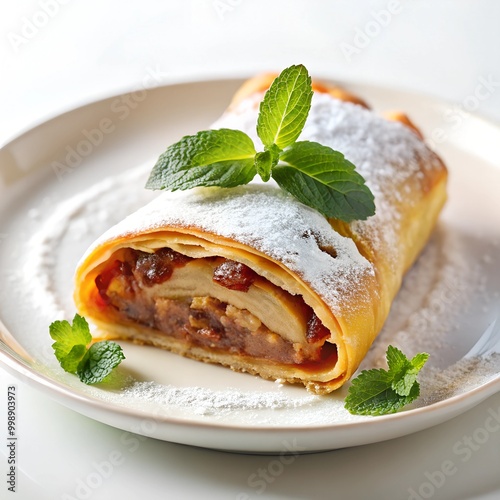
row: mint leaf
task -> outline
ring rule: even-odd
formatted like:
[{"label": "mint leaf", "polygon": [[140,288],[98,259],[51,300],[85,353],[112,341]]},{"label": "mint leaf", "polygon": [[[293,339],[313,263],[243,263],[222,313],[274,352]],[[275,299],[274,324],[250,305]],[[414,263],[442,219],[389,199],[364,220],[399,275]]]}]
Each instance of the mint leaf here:
[{"label": "mint leaf", "polygon": [[296,141],[304,127],[310,108],[313,93],[311,83],[311,79],[304,65],[296,65],[286,69],[274,80],[260,105],[257,127],[257,133],[266,149],[275,145],[282,150]]},{"label": "mint leaf", "polygon": [[257,153],[250,137],[242,131],[227,129],[203,131],[191,136],[186,136],[171,146],[162,154],[153,168],[146,185],[148,189],[184,190],[201,186],[215,186],[229,188],[249,183],[257,173],[266,183],[272,176],[280,187],[294,196],[303,203],[317,210],[327,217],[333,217],[346,221],[365,219],[375,213],[373,195],[353,165],[340,153],[314,142],[296,142],[306,122],[313,95],[311,79],[305,67],[298,65],[287,68],[274,80],[260,105],[257,123],[257,133],[264,145],[264,151]]},{"label": "mint leaf", "polygon": [[77,372],[81,381],[87,384],[93,384],[102,382],[105,378],[125,357],[121,348],[117,343],[109,341],[101,341],[92,345],[85,355],[78,367]]},{"label": "mint leaf", "polygon": [[257,153],[255,157],[255,167],[256,171],[265,183],[270,179],[273,159],[270,150],[265,150],[267,151]]},{"label": "mint leaf", "polygon": [[391,345],[389,345],[386,352],[386,358],[390,374],[391,373],[396,374],[404,370],[411,365],[410,361],[408,359],[401,350]]},{"label": "mint leaf", "polygon": [[354,170],[354,166],[340,153],[318,143],[309,141],[301,141],[293,144],[280,154],[280,163],[272,169],[272,177],[279,184],[281,188],[289,192],[303,203],[317,210],[327,217],[334,217],[348,222],[355,219],[365,219],[375,213],[375,208],[373,195],[364,182],[363,178]]},{"label": "mint leaf", "polygon": [[412,358],[411,363],[414,369],[418,371],[422,370],[421,369],[427,361],[430,355],[427,353],[418,353]]},{"label": "mint leaf", "polygon": [[413,385],[416,380],[417,371],[412,374],[413,365],[400,350],[390,345],[387,350],[386,357],[390,375],[392,380],[391,387],[396,393],[402,396],[407,396],[410,392]]},{"label": "mint leaf", "polygon": [[71,325],[67,320],[55,321],[50,325],[49,330],[51,338],[56,341],[52,345],[56,357],[61,364],[66,363],[70,366],[75,358],[79,355],[79,350],[73,351],[75,345],[83,345],[85,348],[92,340],[92,338],[87,321],[81,316],[76,314]]},{"label": "mint leaf", "polygon": [[414,399],[419,396],[419,389],[416,385],[411,396],[403,397],[396,393],[391,387],[391,379],[386,370],[380,369],[362,371],[357,378],[352,381],[348,395],[345,400],[345,408],[352,414],[377,416],[396,412]]},{"label": "mint leaf", "polygon": [[265,183],[270,179],[272,170],[278,163],[281,151],[276,145],[274,145],[262,152],[257,153],[255,157],[255,167],[257,172]]},{"label": "mint leaf", "polygon": [[408,396],[410,393],[413,386],[417,379],[417,375],[427,360],[429,356],[427,353],[418,353],[411,361],[398,349],[390,345],[387,350],[387,361],[392,380],[392,389],[402,396]]},{"label": "mint leaf", "polygon": [[416,399],[420,393],[420,387],[416,377],[430,355],[423,353],[417,354],[410,362],[400,350],[390,345],[386,353],[389,370],[375,369],[362,371],[351,383],[345,402],[345,407],[350,413],[360,415],[382,415],[396,412]]},{"label": "mint leaf", "polygon": [[49,327],[50,336],[56,341],[52,345],[55,355],[63,369],[67,372],[80,375],[80,380],[88,384],[102,381],[125,357],[120,346],[114,342],[106,341],[98,342],[87,348],[92,339],[88,323],[84,317],[76,314],[71,325],[67,320],[53,322]]},{"label": "mint leaf", "polygon": [[86,346],[82,344],[78,344],[73,346],[69,353],[63,358],[59,359],[61,367],[67,372],[72,373],[76,373],[78,366],[88,350]]},{"label": "mint leaf", "polygon": [[154,166],[145,188],[152,189],[186,190],[194,187],[203,186],[233,187],[250,182],[256,174],[254,163],[256,152],[253,142],[244,132],[228,129],[200,131],[196,135],[183,137],[180,141],[170,146],[160,157]]}]

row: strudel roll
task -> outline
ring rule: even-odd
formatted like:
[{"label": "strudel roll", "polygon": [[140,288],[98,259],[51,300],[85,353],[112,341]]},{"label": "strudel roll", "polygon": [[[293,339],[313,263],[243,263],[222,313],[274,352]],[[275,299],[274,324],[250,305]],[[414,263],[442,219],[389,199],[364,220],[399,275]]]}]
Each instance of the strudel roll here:
[{"label": "strudel roll", "polygon": [[[273,185],[255,183],[235,188],[198,188],[186,191],[163,194],[101,236],[84,255],[76,271],[75,301],[79,311],[99,327],[99,336],[110,339],[123,339],[160,347],[205,362],[216,363],[265,378],[302,384],[316,394],[326,394],[341,386],[356,370],[383,325],[403,277],[427,241],[446,198],[447,171],[441,160],[427,148],[413,124],[402,113],[384,117],[374,114],[361,99],[339,88],[313,83],[314,93],[310,114],[299,140],[314,140],[341,152],[356,166],[375,196],[376,214],[365,221],[344,222],[326,218]],[[259,144],[255,129],[259,103],[273,76],[262,76],[246,81],[214,128],[233,128],[245,131]]]}]

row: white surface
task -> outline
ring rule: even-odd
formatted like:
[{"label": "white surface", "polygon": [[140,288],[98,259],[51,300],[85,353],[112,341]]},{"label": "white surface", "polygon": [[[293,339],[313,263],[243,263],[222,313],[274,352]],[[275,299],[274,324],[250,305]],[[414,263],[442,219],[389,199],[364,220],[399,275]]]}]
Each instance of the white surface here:
[{"label": "white surface", "polygon": [[[389,2],[288,2],[210,1],[193,2],[140,2],[124,11],[121,2],[68,2],[16,52],[8,35],[21,33],[25,15],[30,20],[42,9],[43,1],[21,2],[3,7],[1,22],[3,74],[0,83],[0,143],[4,143],[21,131],[67,108],[122,89],[187,78],[194,75],[249,74],[255,69],[279,69],[291,63],[304,62],[312,72],[362,81],[383,83],[396,88],[413,88],[458,102],[443,117],[443,128],[447,135],[459,134],[464,107],[500,119],[498,51],[500,34],[497,25],[500,4],[492,1],[409,1],[349,62],[342,52],[341,43],[352,43],[356,32],[375,19],[373,13],[388,8]],[[424,432],[376,445],[302,457],[280,467],[279,458],[229,455],[148,440],[129,443],[129,436],[60,407],[2,371],[0,389],[4,403],[6,387],[14,382],[18,386],[20,471],[18,499],[42,498],[42,490],[51,498],[85,497],[85,491],[75,491],[77,480],[94,480],[99,486],[86,495],[92,498],[162,497],[166,493],[183,498],[411,498],[411,487],[425,498],[495,498],[499,495],[500,432],[483,430],[491,413],[500,410],[500,396],[494,396],[461,417]],[[114,450],[117,464],[108,478],[92,475],[96,464],[108,459]],[[454,462],[449,477],[433,472],[449,465]],[[5,413],[1,413],[0,428],[5,430]],[[484,151],[496,147],[485,140]],[[491,92],[485,91],[484,81],[490,82]]]}]

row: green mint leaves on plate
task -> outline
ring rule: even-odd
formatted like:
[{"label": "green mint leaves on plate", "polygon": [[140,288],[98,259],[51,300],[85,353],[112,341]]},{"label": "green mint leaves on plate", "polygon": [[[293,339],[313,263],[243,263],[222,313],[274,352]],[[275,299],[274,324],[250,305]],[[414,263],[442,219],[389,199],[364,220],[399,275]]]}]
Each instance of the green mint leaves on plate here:
[{"label": "green mint leaves on plate", "polygon": [[375,416],[394,413],[418,398],[420,391],[417,375],[428,359],[429,353],[419,353],[410,360],[397,348],[389,345],[386,355],[389,370],[379,369],[363,370],[351,383],[345,402],[345,407],[351,414]]},{"label": "green mint leaves on plate", "polygon": [[257,134],[264,146],[264,151],[257,152],[251,138],[240,130],[224,129],[203,131],[191,136],[186,136],[171,146],[160,156],[150,175],[146,188],[151,189],[183,190],[203,186],[215,186],[228,188],[249,183],[258,174],[265,183],[272,177],[283,190],[291,194],[304,204],[315,209],[327,217],[337,218],[347,222],[358,219],[365,219],[375,213],[374,197],[362,177],[355,170],[355,166],[346,159],[343,154],[316,142],[297,140],[305,124],[310,108],[313,93],[310,76],[303,65],[286,68],[273,82],[260,105],[257,123]]},{"label": "green mint leaves on plate", "polygon": [[125,357],[120,346],[116,343],[111,341],[103,341],[95,343],[88,347],[92,340],[92,336],[87,321],[81,316],[76,314],[71,325],[67,320],[55,321],[49,327],[50,337],[55,341],[52,346],[56,357],[64,370],[70,373],[77,374],[82,382],[89,384],[94,384],[103,381],[106,377]]}]

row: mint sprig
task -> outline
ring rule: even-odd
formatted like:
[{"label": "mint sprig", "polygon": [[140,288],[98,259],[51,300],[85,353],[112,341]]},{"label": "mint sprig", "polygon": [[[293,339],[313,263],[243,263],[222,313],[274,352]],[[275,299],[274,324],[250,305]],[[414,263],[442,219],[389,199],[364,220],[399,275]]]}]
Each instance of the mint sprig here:
[{"label": "mint sprig", "polygon": [[398,349],[390,345],[387,350],[386,357],[388,365],[388,370],[378,369],[364,370],[351,382],[345,402],[345,407],[351,414],[375,416],[394,413],[418,398],[420,391],[417,375],[427,361],[429,354],[425,353],[419,353],[410,360]]},{"label": "mint sprig", "polygon": [[76,314],[71,325],[67,320],[53,322],[49,328],[50,337],[55,341],[52,345],[55,355],[63,369],[70,373],[77,374],[83,383],[92,384],[102,382],[125,357],[120,346],[116,342],[106,341],[97,342],[88,347],[92,340],[89,326],[85,318]]},{"label": "mint sprig", "polygon": [[249,183],[258,174],[265,183],[272,177],[282,189],[290,193],[303,203],[317,210],[327,217],[337,218],[347,222],[358,219],[365,219],[375,213],[374,197],[361,175],[356,172],[354,166],[339,152],[315,142],[309,141],[297,142],[308,117],[313,93],[311,79],[305,67],[298,65],[287,68],[274,80],[260,105],[257,123],[257,133],[264,146],[264,151],[257,152],[251,138],[243,132],[231,129],[209,130],[185,137],[168,148],[161,156],[153,168],[146,185],[148,189],[184,190],[204,186],[233,187]]}]

